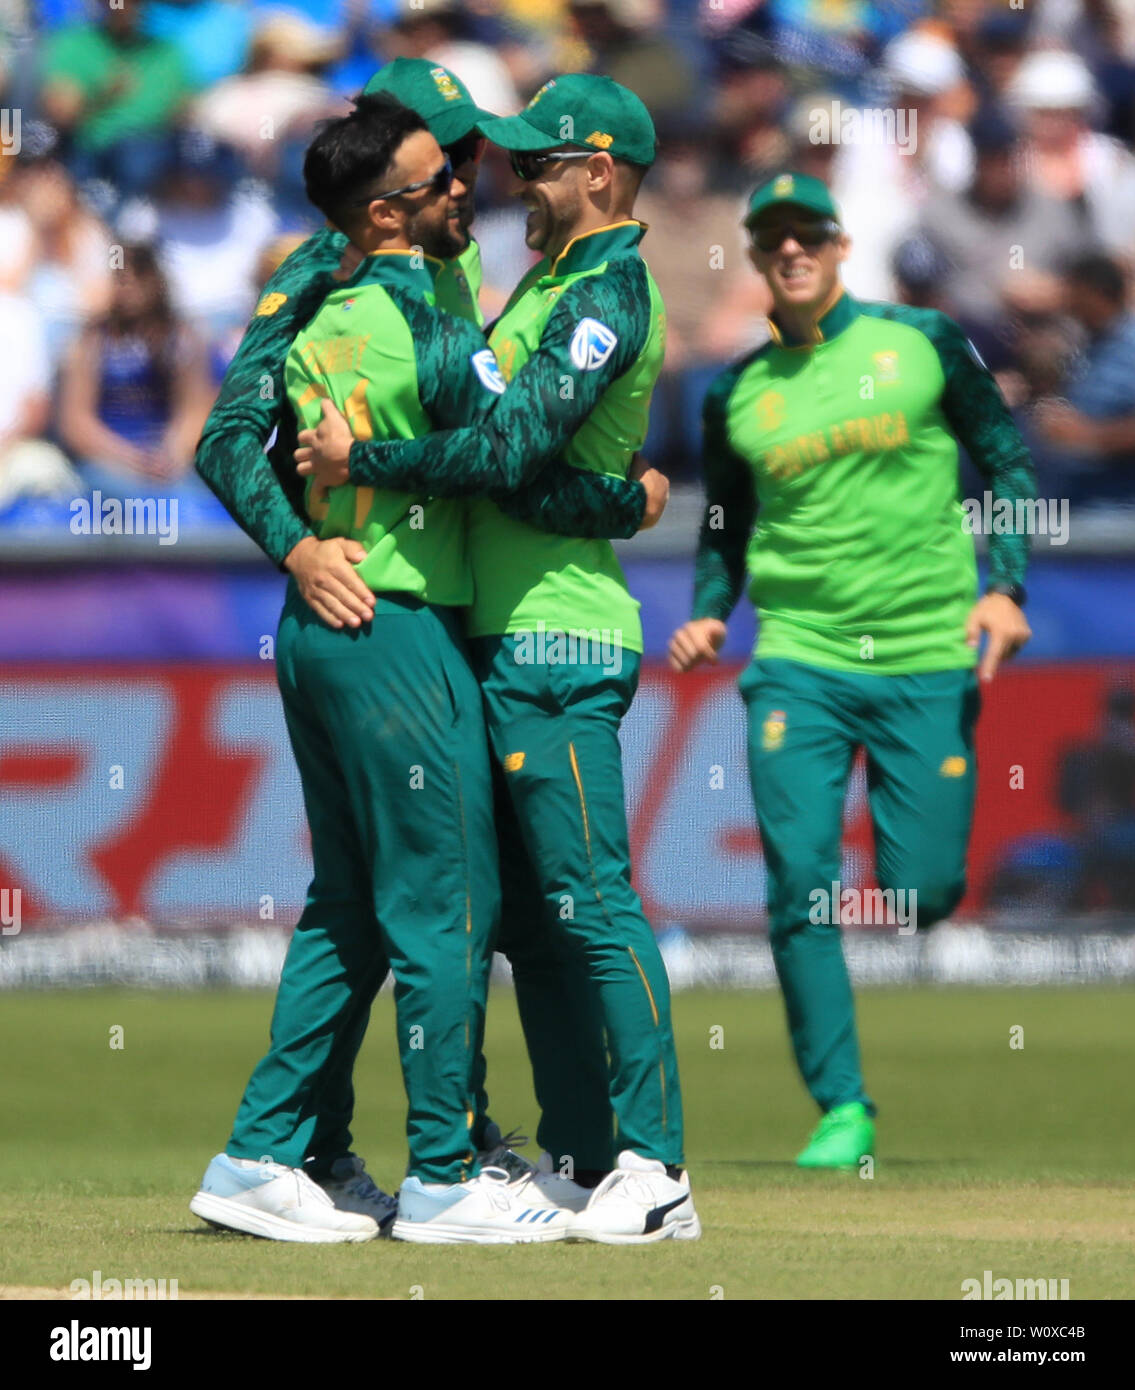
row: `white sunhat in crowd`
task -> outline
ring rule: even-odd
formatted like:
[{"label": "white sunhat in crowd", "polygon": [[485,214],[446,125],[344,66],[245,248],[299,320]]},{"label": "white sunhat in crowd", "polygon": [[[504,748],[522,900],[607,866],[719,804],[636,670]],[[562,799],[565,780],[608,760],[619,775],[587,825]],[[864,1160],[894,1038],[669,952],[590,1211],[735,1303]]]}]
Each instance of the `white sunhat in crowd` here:
[{"label": "white sunhat in crowd", "polygon": [[1077,54],[1064,50],[1043,50],[1032,53],[1022,62],[1009,87],[1008,96],[1012,104],[1025,109],[1086,110],[1093,106],[1097,98],[1096,86],[1086,63]]},{"label": "white sunhat in crowd", "polygon": [[947,39],[933,32],[912,30],[893,40],[883,52],[883,74],[897,90],[924,96],[938,96],[964,81],[965,68],[958,51]]}]

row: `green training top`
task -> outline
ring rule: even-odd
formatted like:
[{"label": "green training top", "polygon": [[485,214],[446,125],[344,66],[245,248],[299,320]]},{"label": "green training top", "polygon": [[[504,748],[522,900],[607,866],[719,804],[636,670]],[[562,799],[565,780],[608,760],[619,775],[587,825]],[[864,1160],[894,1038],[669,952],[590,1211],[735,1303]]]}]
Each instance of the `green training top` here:
[{"label": "green training top", "polygon": [[[424,487],[434,496],[491,495],[532,475],[556,454],[610,482],[621,482],[646,435],[650,398],[664,355],[665,313],[659,292],[637,249],[646,227],[629,220],[574,238],[545,273],[529,277],[489,336],[509,386],[481,428],[438,433],[407,443],[353,445],[349,466],[353,481],[388,487]],[[615,554],[607,542],[543,536],[484,502],[470,509],[470,550],[476,592],[468,627],[471,635],[495,635],[545,629],[572,632],[607,631],[629,650],[643,650],[637,602],[631,597]]]},{"label": "green training top", "polygon": [[[284,409],[284,361],[297,334],[316,313],[327,294],[341,287],[333,278],[348,240],[329,226],[309,238],[286,259],[269,280],[207,420],[196,456],[196,468],[237,522],[278,566],[313,529],[304,504],[305,487],[295,470],[296,425],[292,411]],[[508,499],[509,511],[551,531],[588,536],[632,535],[641,522],[645,499],[643,487],[600,478],[557,462]],[[481,318],[477,297],[481,276],[479,250],[472,242],[462,254],[437,273],[432,292],[440,306],[478,324]],[[263,452],[275,430],[277,435],[269,453]]]},{"label": "green training top", "polygon": [[[1029,455],[994,380],[957,324],[939,311],[855,300],[845,292],[818,321],[814,343],[788,342],[772,320],[774,339],[715,378],[704,404],[704,464],[707,505],[699,538],[693,616],[727,619],[740,595],[747,567],[749,593],[760,617],[756,656],[787,658],[833,669],[897,674],[973,666],[978,654],[964,642],[965,619],[976,597],[976,557],[959,496],[958,440],[964,445],[997,497],[1030,497],[1036,487]],[[1029,540],[1022,535],[993,535],[990,540],[992,579],[1022,582]]]}]

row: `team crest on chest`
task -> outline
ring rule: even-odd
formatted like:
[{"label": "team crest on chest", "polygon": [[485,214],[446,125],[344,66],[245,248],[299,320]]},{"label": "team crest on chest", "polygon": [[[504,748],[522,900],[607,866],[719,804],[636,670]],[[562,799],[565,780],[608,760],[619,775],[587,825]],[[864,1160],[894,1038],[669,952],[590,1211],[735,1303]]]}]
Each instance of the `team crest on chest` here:
[{"label": "team crest on chest", "polygon": [[898,352],[892,350],[885,350],[873,353],[874,372],[876,385],[900,384]]},{"label": "team crest on chest", "polygon": [[781,426],[785,419],[785,398],[781,393],[769,390],[762,393],[757,399],[755,405],[756,412],[762,428],[766,430],[773,430]]}]

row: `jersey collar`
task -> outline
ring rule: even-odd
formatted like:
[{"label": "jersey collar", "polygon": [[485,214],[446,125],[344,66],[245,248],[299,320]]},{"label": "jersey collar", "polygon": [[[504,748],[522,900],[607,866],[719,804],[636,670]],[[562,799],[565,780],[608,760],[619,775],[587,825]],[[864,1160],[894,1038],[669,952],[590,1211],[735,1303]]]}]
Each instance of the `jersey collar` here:
[{"label": "jersey collar", "polygon": [[353,289],[377,283],[387,287],[401,287],[420,294],[432,292],[436,277],[447,263],[413,249],[392,249],[373,252],[366,256],[348,284]]},{"label": "jersey collar", "polygon": [[638,245],[647,230],[647,225],[633,218],[601,227],[572,238],[547,270],[545,278],[556,278],[595,268],[615,254],[626,253]]},{"label": "jersey collar", "polygon": [[812,326],[812,336],[808,339],[798,339],[777,322],[774,315],[769,315],[768,322],[771,336],[776,345],[788,348],[810,347],[829,341],[847,328],[861,312],[858,304],[841,285],[836,297],[827,309],[821,313]]}]

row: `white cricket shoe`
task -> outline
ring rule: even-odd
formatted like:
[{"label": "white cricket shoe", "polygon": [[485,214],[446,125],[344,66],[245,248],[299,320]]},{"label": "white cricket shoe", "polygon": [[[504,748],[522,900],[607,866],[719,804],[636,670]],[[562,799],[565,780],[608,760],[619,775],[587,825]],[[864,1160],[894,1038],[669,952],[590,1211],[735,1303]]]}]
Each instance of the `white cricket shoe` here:
[{"label": "white cricket shoe", "polygon": [[337,1159],[331,1167],[330,1175],[322,1179],[312,1179],[331,1199],[336,1209],[342,1212],[352,1212],[369,1216],[378,1224],[380,1236],[388,1236],[398,1208],[397,1198],[381,1190],[366,1171],[364,1160],[352,1154]]},{"label": "white cricket shoe", "polygon": [[485,1130],[486,1146],[478,1155],[482,1169],[489,1167],[502,1169],[509,1174],[511,1187],[526,1204],[553,1206],[572,1212],[582,1211],[591,1196],[591,1191],[556,1171],[553,1156],[543,1151],[536,1165],[514,1149],[527,1144],[529,1138],[514,1131],[503,1137],[498,1125],[490,1121]]},{"label": "white cricket shoe", "polygon": [[466,1183],[446,1185],[424,1184],[415,1176],[404,1179],[399,1190],[398,1215],[391,1232],[394,1239],[420,1243],[516,1243],[547,1242],[564,1239],[572,1214],[541,1200],[538,1191],[527,1191],[527,1201],[523,1196],[527,1183],[519,1193],[507,1170],[488,1167]]},{"label": "white cricket shoe", "polygon": [[626,1149],[618,1155],[616,1168],[595,1187],[585,1209],[575,1216],[568,1233],[568,1239],[612,1244],[649,1243],[664,1239],[697,1239],[701,1233],[700,1222],[694,1209],[688,1175],[685,1171],[678,1180],[670,1177],[662,1161],[647,1159]]},{"label": "white cricket shoe", "polygon": [[190,1210],[210,1224],[270,1239],[309,1243],[352,1243],[370,1241],[379,1235],[378,1223],[368,1215],[338,1210],[329,1195],[301,1170],[273,1162],[231,1158],[223,1152],[212,1159],[199,1190],[190,1203]]}]

